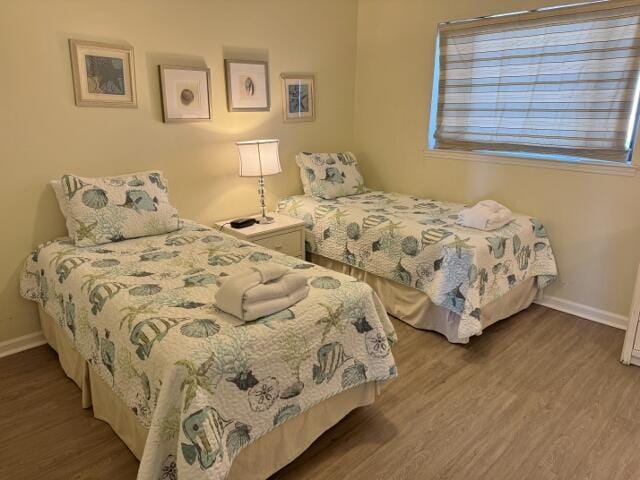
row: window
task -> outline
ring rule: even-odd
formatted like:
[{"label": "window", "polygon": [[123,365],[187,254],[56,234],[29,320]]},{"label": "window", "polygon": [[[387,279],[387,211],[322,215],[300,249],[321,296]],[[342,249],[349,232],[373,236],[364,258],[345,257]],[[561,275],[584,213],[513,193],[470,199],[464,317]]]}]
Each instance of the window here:
[{"label": "window", "polygon": [[586,159],[629,163],[638,112],[640,57],[640,4],[629,2],[598,2],[578,6],[544,9],[439,25],[437,80],[434,90],[437,105],[432,144],[439,149],[508,152],[571,160]]}]

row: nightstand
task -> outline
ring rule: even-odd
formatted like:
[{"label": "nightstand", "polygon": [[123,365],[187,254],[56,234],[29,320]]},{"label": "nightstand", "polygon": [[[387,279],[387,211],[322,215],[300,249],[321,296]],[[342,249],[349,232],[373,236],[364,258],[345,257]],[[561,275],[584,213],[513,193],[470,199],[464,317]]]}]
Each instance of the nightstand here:
[{"label": "nightstand", "polygon": [[234,229],[228,224],[231,220],[218,221],[214,223],[214,228],[219,229],[224,225],[222,231],[232,235],[237,238],[249,241],[270,249],[305,260],[305,242],[304,223],[302,220],[276,213],[269,213],[268,215],[274,218],[274,222],[269,224],[257,224],[241,229]]}]

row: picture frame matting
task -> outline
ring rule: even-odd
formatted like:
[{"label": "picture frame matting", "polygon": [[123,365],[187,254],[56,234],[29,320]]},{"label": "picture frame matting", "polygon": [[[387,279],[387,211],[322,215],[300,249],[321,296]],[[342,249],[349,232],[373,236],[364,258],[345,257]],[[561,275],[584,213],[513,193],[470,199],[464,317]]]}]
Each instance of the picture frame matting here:
[{"label": "picture frame matting", "polygon": [[69,39],[72,73],[75,101],[76,106],[91,107],[137,108],[136,82],[135,73],[134,50],[132,46],[74,39]]},{"label": "picture frame matting", "polygon": [[281,76],[283,122],[305,122],[314,121],[316,116],[316,106],[315,75],[308,73],[282,73]]},{"label": "picture frame matting", "polygon": [[211,73],[209,67],[200,67],[165,65],[158,65],[162,103],[163,119],[164,123],[179,122],[187,122],[210,121],[212,117],[212,106]]},{"label": "picture frame matting", "polygon": [[249,60],[239,60],[225,59],[225,76],[227,95],[227,106],[229,112],[259,112],[270,111],[270,96],[269,69],[267,61]]}]

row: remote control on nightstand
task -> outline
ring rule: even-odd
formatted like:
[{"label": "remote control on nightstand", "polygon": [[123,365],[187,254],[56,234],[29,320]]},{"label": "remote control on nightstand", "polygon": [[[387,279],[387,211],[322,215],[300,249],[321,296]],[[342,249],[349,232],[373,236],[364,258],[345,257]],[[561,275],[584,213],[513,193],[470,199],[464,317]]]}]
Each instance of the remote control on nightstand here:
[{"label": "remote control on nightstand", "polygon": [[235,229],[240,229],[248,227],[253,225],[258,222],[257,221],[256,219],[252,218],[240,218],[230,222],[231,227]]}]

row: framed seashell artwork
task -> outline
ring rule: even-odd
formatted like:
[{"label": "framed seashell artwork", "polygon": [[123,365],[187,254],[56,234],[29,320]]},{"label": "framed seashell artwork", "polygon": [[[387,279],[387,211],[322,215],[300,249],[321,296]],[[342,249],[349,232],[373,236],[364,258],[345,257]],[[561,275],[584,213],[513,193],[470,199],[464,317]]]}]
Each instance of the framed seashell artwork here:
[{"label": "framed seashell artwork", "polygon": [[284,122],[290,122],[313,121],[315,118],[315,79],[313,74],[303,74],[281,73],[283,118]]},{"label": "framed seashell artwork", "polygon": [[206,67],[193,67],[160,65],[159,70],[161,87],[163,116],[164,122],[176,122],[207,121],[211,120],[211,105],[210,70]]},{"label": "framed seashell artwork", "polygon": [[230,60],[225,60],[225,69],[228,111],[232,112],[243,111],[270,111],[270,106],[269,73],[268,66],[268,62],[264,61]]},{"label": "framed seashell artwork", "polygon": [[133,46],[125,45],[118,45],[80,40],[69,39],[75,99],[76,106],[91,107],[122,107],[137,108]]}]

